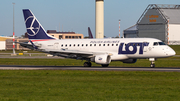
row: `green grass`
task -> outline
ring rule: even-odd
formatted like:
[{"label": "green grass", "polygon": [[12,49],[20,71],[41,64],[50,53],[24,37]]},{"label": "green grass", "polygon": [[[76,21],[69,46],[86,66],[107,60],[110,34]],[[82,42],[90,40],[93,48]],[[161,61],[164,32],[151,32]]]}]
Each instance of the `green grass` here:
[{"label": "green grass", "polygon": [[[157,72],[135,71],[80,71],[76,70],[72,71],[66,70],[8,70],[0,70],[0,101],[178,101],[180,98],[180,86],[179,88],[180,80],[180,72]],[[84,61],[69,59],[8,59],[4,59],[0,58],[0,65],[24,65],[55,66],[83,66]],[[180,67],[180,57],[173,57],[169,58],[159,59],[156,62],[156,67]],[[110,66],[127,67],[149,67],[150,63],[149,60],[142,59],[133,64],[125,64],[119,61],[111,62]],[[180,54],[178,46],[176,46],[176,53]],[[101,66],[94,63],[93,62],[92,66]]]},{"label": "green grass", "polygon": [[[33,65],[38,66],[83,66],[83,63],[86,62],[81,60],[67,59],[20,59],[22,58],[18,59],[2,58],[0,58],[0,65],[20,65],[35,66]],[[138,60],[136,61],[138,62],[131,64],[122,63],[121,61],[114,61],[110,63],[109,67],[115,66],[118,67],[150,67],[150,61],[147,59],[142,59]],[[172,58],[159,59],[157,60],[155,64],[156,64],[156,67],[180,67],[180,57],[170,57]],[[102,66],[95,63],[92,63],[92,66]]]},{"label": "green grass", "polygon": [[170,45],[171,48],[175,50],[176,54],[176,55],[180,55],[180,45]]},{"label": "green grass", "polygon": [[50,70],[39,70],[35,71],[17,70],[12,71],[2,70],[0,73],[0,100],[3,101],[171,101],[175,101],[180,99],[180,86],[179,88],[180,80],[180,72],[155,72],[125,71],[84,71]]}]

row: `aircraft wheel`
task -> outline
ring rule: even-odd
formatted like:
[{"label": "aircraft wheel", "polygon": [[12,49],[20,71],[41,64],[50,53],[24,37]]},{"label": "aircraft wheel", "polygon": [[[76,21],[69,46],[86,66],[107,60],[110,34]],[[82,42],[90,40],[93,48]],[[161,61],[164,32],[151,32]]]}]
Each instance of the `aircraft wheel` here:
[{"label": "aircraft wheel", "polygon": [[91,62],[85,62],[84,65],[84,67],[91,67],[92,63],[91,65]]},{"label": "aircraft wheel", "polygon": [[153,68],[155,67],[155,64],[151,64],[150,67]]},{"label": "aircraft wheel", "polygon": [[108,67],[110,65],[108,64],[102,64],[102,67]]}]

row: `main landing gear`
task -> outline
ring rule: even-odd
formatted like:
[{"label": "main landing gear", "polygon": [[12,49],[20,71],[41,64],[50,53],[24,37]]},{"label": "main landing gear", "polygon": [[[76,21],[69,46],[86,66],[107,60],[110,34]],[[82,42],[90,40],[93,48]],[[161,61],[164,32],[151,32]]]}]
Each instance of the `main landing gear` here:
[{"label": "main landing gear", "polygon": [[84,67],[91,67],[92,66],[91,62],[84,62]]},{"label": "main landing gear", "polygon": [[102,67],[108,67],[110,65],[108,64],[101,64]]},{"label": "main landing gear", "polygon": [[149,58],[149,61],[151,61],[151,63],[150,67],[153,68],[155,67],[155,58]]},{"label": "main landing gear", "polygon": [[[91,67],[92,66],[91,62],[84,62],[84,67]],[[101,64],[102,67],[108,67],[110,65],[108,64]]]}]

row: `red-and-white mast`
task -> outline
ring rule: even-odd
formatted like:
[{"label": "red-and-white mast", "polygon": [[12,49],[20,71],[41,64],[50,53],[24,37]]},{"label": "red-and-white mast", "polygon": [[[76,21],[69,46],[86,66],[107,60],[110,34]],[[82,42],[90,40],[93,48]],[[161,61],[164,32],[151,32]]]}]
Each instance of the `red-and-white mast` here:
[{"label": "red-and-white mast", "polygon": [[15,52],[15,34],[14,21],[14,7],[15,3],[11,3],[13,4],[13,55],[17,54]]}]

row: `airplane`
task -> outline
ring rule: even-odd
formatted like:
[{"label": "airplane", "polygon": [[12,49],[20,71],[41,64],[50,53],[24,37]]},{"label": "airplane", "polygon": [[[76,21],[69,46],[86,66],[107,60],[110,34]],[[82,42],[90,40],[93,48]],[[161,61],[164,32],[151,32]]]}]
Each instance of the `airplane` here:
[{"label": "airplane", "polygon": [[88,31],[89,39],[93,39],[93,37],[90,27],[88,27]]},{"label": "airplane", "polygon": [[155,60],[158,58],[164,58],[173,56],[177,53],[174,50],[160,40],[159,39],[151,38],[118,38],[96,39],[58,39],[52,36],[48,35],[42,26],[32,12],[28,9],[23,9],[24,18],[26,27],[28,33],[29,41],[28,43],[18,43],[22,46],[39,51],[54,55],[55,56],[59,56],[68,58],[85,60],[88,62],[84,62],[84,66],[86,67],[90,67],[92,66],[91,62],[94,62],[101,65],[103,67],[108,67],[111,62],[114,61],[120,61],[124,63],[136,63],[137,59],[150,59],[148,60],[152,62],[151,63],[150,67],[155,67]]}]

